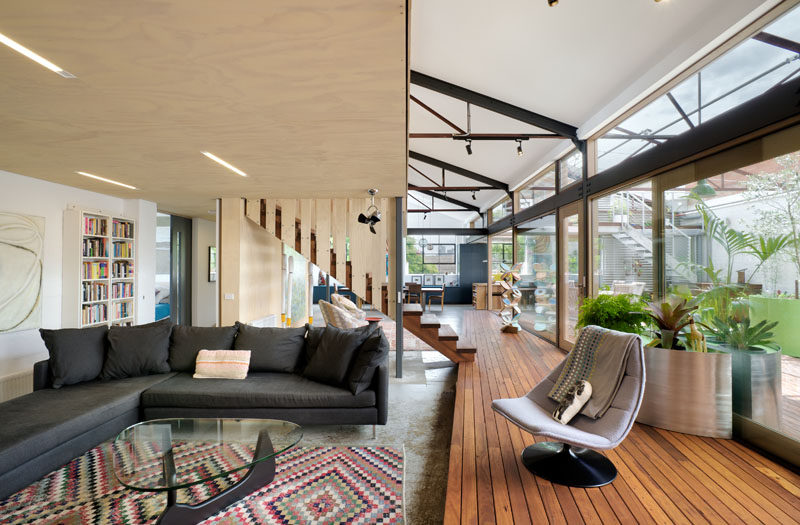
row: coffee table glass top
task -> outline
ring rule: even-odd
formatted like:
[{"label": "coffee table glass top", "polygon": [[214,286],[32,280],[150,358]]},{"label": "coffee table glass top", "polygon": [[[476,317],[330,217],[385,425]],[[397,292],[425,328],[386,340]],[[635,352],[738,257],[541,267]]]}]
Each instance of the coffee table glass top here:
[{"label": "coffee table glass top", "polygon": [[147,491],[164,491],[184,488],[228,475],[274,457],[296,445],[302,437],[302,428],[298,425],[287,421],[263,419],[227,419],[200,418],[196,419],[163,419],[141,422],[125,429],[116,438],[113,445],[113,462],[115,475],[123,485],[130,488]]}]

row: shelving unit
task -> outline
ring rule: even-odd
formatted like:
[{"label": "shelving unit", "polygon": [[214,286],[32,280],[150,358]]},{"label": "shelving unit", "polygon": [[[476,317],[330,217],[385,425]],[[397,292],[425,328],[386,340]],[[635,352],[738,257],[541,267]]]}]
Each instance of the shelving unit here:
[{"label": "shelving unit", "polygon": [[135,220],[72,208],[64,211],[63,233],[64,249],[62,291],[62,327],[86,327],[106,325],[132,325],[135,318],[136,277],[135,250]]}]

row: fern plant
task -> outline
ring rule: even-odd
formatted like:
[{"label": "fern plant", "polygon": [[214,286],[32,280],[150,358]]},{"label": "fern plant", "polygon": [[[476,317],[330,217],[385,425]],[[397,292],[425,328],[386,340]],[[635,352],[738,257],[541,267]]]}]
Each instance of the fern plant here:
[{"label": "fern plant", "polygon": [[640,298],[631,294],[612,295],[605,294],[585,299],[579,311],[577,326],[579,328],[590,325],[596,325],[605,328],[630,333],[641,334],[645,329],[643,322],[646,306]]}]

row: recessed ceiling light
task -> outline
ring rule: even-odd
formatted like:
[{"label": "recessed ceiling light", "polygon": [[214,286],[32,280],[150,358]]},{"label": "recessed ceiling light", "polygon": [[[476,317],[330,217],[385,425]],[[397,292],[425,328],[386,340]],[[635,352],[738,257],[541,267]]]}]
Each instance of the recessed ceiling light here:
[{"label": "recessed ceiling light", "polygon": [[247,177],[247,174],[226,161],[207,151],[200,152],[210,159],[225,167],[234,172],[244,177]]},{"label": "recessed ceiling light", "polygon": [[0,33],[0,42],[30,59],[65,78],[76,78],[75,76],[22,45],[10,38]]},{"label": "recessed ceiling light", "polygon": [[130,189],[137,189],[136,187],[126,184],[112,180],[82,171],[77,171],[76,173],[84,176],[105,182],[113,184],[124,187]]}]

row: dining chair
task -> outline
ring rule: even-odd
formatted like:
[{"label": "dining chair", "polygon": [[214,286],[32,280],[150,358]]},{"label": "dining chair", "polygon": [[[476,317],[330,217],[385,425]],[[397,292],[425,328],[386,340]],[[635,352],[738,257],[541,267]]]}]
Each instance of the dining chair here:
[{"label": "dining chair", "polygon": [[445,288],[443,284],[441,287],[441,291],[436,291],[428,292],[427,296],[427,300],[428,310],[430,310],[431,302],[433,300],[440,301],[441,311],[443,311],[444,300]]},{"label": "dining chair", "polygon": [[407,289],[406,294],[406,303],[410,303],[415,302],[421,304],[422,288],[422,284],[416,283],[411,282],[406,284]]}]

